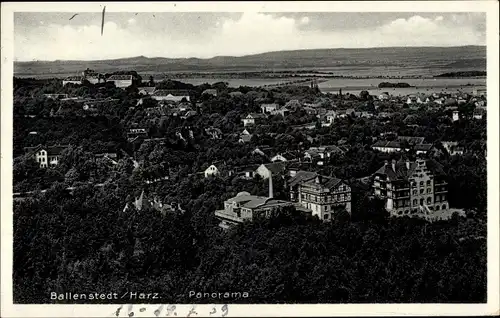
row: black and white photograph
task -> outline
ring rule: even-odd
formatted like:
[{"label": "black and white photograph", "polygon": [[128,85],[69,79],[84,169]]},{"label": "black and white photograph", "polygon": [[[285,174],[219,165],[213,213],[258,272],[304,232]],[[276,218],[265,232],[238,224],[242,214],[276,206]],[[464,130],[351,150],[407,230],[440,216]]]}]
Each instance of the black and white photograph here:
[{"label": "black and white photograph", "polygon": [[[241,305],[348,305],[361,311],[361,304],[443,304],[451,312],[460,306],[481,305],[476,313],[498,315],[498,113],[498,1],[461,2],[439,11],[418,2],[398,3],[407,10],[363,11],[389,3],[367,1],[342,12],[341,1],[329,10],[300,2],[276,3],[267,10],[262,2],[232,7],[227,3],[97,3],[29,4],[2,3],[2,40],[2,257],[3,276],[11,281],[2,287],[2,299],[16,305],[113,305],[100,313],[109,317],[154,316],[158,317],[257,316],[257,309],[232,310]],[[70,311],[64,315],[85,316],[85,312]],[[11,34],[3,28],[10,22]]]}]

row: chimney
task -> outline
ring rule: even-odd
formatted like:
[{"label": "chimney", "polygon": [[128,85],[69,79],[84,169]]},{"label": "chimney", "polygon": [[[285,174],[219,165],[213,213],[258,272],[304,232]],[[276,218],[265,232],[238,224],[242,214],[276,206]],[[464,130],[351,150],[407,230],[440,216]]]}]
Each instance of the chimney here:
[{"label": "chimney", "polygon": [[392,162],[392,168],[395,173],[396,171],[396,160],[393,159]]},{"label": "chimney", "polygon": [[273,188],[272,173],[270,173],[269,176],[269,198],[273,198]]}]

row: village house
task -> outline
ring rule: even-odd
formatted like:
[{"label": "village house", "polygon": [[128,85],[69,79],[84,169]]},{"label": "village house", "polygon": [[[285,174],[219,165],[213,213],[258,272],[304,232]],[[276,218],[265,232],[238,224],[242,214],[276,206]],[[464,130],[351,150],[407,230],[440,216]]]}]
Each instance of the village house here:
[{"label": "village house", "polygon": [[232,97],[239,97],[245,94],[241,93],[243,92],[237,91],[233,91],[235,92],[231,92],[228,94]]},{"label": "village house", "polygon": [[260,164],[251,164],[253,165],[241,166],[237,167],[237,171],[236,172],[240,178],[248,180],[253,179],[255,176],[255,172],[259,165]]},{"label": "village house", "polygon": [[326,123],[328,123],[330,125],[334,123],[336,116],[337,118],[337,113],[333,110],[329,110],[325,115]]},{"label": "village house", "polygon": [[169,213],[177,212],[182,214],[184,211],[179,204],[166,204],[162,203],[160,199],[156,195],[151,199],[146,195],[143,189],[140,196],[135,198],[132,202],[127,202],[123,210],[124,213],[129,210],[133,207],[139,212],[144,210],[151,209],[161,213],[164,217]]},{"label": "village house", "polygon": [[107,82],[113,82],[117,88],[126,88],[132,86],[134,78],[133,75],[111,75],[107,80]]},{"label": "village house", "polygon": [[210,136],[211,139],[217,140],[222,139],[222,131],[219,129],[214,127],[210,127],[205,129],[205,133]]},{"label": "village house", "polygon": [[152,95],[155,91],[156,88],[154,87],[143,87],[139,89],[139,93],[140,95],[145,96]]},{"label": "village house", "polygon": [[251,133],[250,135],[244,134],[240,134],[238,142],[241,143],[249,143],[252,139],[253,135]]},{"label": "village house", "polygon": [[262,104],[261,107],[262,113],[272,114],[274,112],[280,109],[281,107],[281,106],[275,103],[271,103],[273,104]]},{"label": "village house", "polygon": [[70,77],[66,77],[62,82],[63,87],[64,86],[68,84],[74,84],[78,85],[82,84],[82,77],[78,76],[68,76]]},{"label": "village house", "polygon": [[159,89],[161,90],[157,90],[150,96],[154,99],[158,101],[162,101],[179,102],[185,101],[189,102],[190,100],[190,92],[185,90],[171,90]]},{"label": "village house", "polygon": [[447,186],[446,177],[440,164],[433,160],[426,160],[418,159],[413,162],[402,159],[398,161],[394,160],[390,163],[386,161],[384,165],[374,174],[373,187],[375,195],[385,200],[385,207],[389,212],[391,216],[410,216],[423,217],[429,220],[441,219],[449,217],[448,213],[449,207],[447,200]]},{"label": "village house", "polygon": [[271,158],[270,157],[271,148],[267,146],[258,146],[250,153],[253,155],[258,155],[263,157],[267,159]]},{"label": "village house", "polygon": [[464,147],[460,147],[457,142],[445,141],[443,141],[441,142],[443,146],[450,155],[463,155],[464,151]]},{"label": "village house", "polygon": [[229,199],[224,202],[224,210],[215,210],[215,216],[220,222],[219,226],[224,229],[230,228],[230,227],[247,221],[251,222],[261,217],[267,218],[271,216],[273,212],[277,211],[281,208],[294,206],[292,202],[282,200],[274,199],[273,191],[272,178],[269,178],[269,193],[268,197],[251,195],[249,192],[239,192],[236,196]]},{"label": "village house", "polygon": [[54,167],[58,165],[61,155],[64,150],[68,148],[68,145],[63,145],[45,146],[40,145],[33,147],[28,147],[24,148],[25,152],[32,156],[35,160],[40,166],[40,168]]},{"label": "village house", "polygon": [[297,155],[291,152],[284,152],[286,153],[281,153],[277,154],[271,158],[271,162],[284,162],[298,160]]},{"label": "village house", "polygon": [[316,215],[321,220],[328,221],[335,218],[336,213],[343,209],[351,214],[351,188],[343,181],[334,177],[320,175],[314,172],[304,171],[298,171],[288,182],[290,189],[290,201],[297,202],[305,208],[310,211],[313,216]]},{"label": "village house", "polygon": [[48,99],[61,99],[68,98],[69,95],[67,94],[44,94],[43,96]]},{"label": "village house", "polygon": [[217,89],[207,89],[202,92],[202,95],[208,95],[216,97],[217,95]]},{"label": "village house", "polygon": [[276,175],[285,173],[285,163],[283,162],[276,162],[272,163],[262,164],[257,168],[258,169],[254,172],[258,175],[263,179],[267,179],[272,175]]},{"label": "village house", "polygon": [[307,161],[315,163],[318,165],[324,165],[332,155],[333,154],[340,154],[344,152],[337,146],[335,145],[325,145],[327,146],[311,147],[305,151],[304,155],[304,159]]},{"label": "village house", "polygon": [[413,95],[409,95],[406,101],[407,104],[410,104],[417,103],[418,98],[416,97],[418,96]]},{"label": "village house", "polygon": [[454,121],[458,121],[460,119],[459,112],[458,110],[454,110],[452,113],[452,120]]},{"label": "village house", "polygon": [[207,178],[211,176],[215,176],[220,174],[220,170],[213,164],[204,170],[204,174],[205,178]]},{"label": "village house", "polygon": [[443,105],[445,101],[445,99],[443,98],[437,98],[433,100],[434,103],[439,105]]},{"label": "village house", "polygon": [[147,137],[148,133],[146,129],[144,128],[130,128],[127,133],[127,138],[143,137]]},{"label": "village house", "polygon": [[474,88],[473,91],[473,95],[476,96],[482,96],[486,97],[487,92],[486,88],[482,87],[484,88]]},{"label": "village house", "polygon": [[267,117],[263,114],[255,113],[251,113],[242,119],[244,127],[251,125],[255,125],[261,123]]},{"label": "village house", "polygon": [[378,115],[379,118],[390,118],[395,116],[397,114],[390,112],[379,112]]},{"label": "village house", "polygon": [[378,96],[378,99],[381,101],[386,101],[390,99],[390,96],[388,92],[384,92],[382,93]]},{"label": "village house", "polygon": [[344,118],[348,116],[350,116],[354,115],[355,111],[353,108],[348,108],[350,109],[342,110],[338,110],[337,113],[337,117]]},{"label": "village house", "polygon": [[[432,144],[427,144],[423,143],[424,141],[424,137],[416,137],[398,136],[396,140],[391,141],[381,140],[372,145],[372,149],[375,150],[388,153],[393,152],[398,152],[402,151],[403,147],[402,143],[405,141],[410,145],[413,145],[414,151],[415,149],[416,154],[425,154],[429,152],[433,148]],[[409,151],[409,147],[404,150]]]},{"label": "village house", "polygon": [[302,106],[302,105],[298,100],[294,99],[289,101],[285,104],[285,107],[292,110],[297,110],[301,108]]}]

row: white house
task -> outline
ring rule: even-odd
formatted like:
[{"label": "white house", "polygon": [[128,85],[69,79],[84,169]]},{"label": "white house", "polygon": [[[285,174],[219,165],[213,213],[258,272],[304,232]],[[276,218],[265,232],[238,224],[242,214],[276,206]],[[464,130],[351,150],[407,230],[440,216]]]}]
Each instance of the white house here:
[{"label": "white house", "polygon": [[262,114],[255,113],[251,113],[242,119],[244,126],[253,125],[257,124],[257,123],[265,118],[266,118],[266,116]]},{"label": "white house", "polygon": [[281,108],[278,104],[274,103],[270,104],[265,104],[261,105],[261,109],[263,113],[273,113]]},{"label": "white house", "polygon": [[131,75],[112,75],[106,80],[109,82],[114,82],[115,86],[118,88],[126,88],[132,85],[133,83],[133,76]]},{"label": "white house", "polygon": [[188,101],[189,103],[190,99],[190,95],[189,92],[181,90],[157,90],[150,96],[154,99],[158,101],[165,101],[180,102],[184,100]]},{"label": "white house", "polygon": [[417,98],[415,95],[412,95],[408,96],[406,103],[409,104],[416,103],[418,99]]},{"label": "white house", "polygon": [[335,111],[333,110],[329,110],[326,114],[326,122],[330,124],[332,124],[334,121],[337,115]]},{"label": "white house", "polygon": [[206,178],[208,178],[210,176],[214,176],[219,174],[220,172],[215,165],[211,164],[204,172],[205,179]]},{"label": "white house", "polygon": [[40,145],[35,147],[29,147],[25,148],[26,151],[31,153],[35,160],[39,164],[41,168],[52,167],[57,166],[59,162],[62,152],[69,146],[53,146],[45,147]]},{"label": "white house", "polygon": [[261,164],[254,173],[258,174],[263,179],[267,179],[272,175],[276,175],[285,171],[285,167],[284,163],[280,162],[276,162],[272,163],[266,164]]},{"label": "white house", "polygon": [[389,100],[390,98],[390,94],[389,96],[388,92],[384,92],[378,96],[379,100],[383,101],[384,100]]}]

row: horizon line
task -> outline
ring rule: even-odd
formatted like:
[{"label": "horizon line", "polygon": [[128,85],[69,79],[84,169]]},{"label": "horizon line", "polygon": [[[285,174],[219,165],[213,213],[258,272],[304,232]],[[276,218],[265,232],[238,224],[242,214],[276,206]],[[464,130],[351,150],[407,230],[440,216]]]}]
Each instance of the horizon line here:
[{"label": "horizon line", "polygon": [[94,62],[109,61],[129,59],[139,58],[156,59],[186,60],[190,59],[207,60],[224,57],[229,58],[235,58],[259,55],[265,54],[303,51],[324,50],[367,50],[380,49],[403,48],[454,48],[477,47],[487,47],[487,45],[453,45],[449,46],[389,46],[367,47],[349,47],[327,48],[305,49],[285,50],[271,51],[267,51],[259,53],[253,53],[241,55],[215,55],[211,57],[196,57],[192,56],[188,57],[177,57],[155,56],[149,57],[145,55],[122,57],[103,59],[97,59],[85,60],[81,59],[71,60],[60,59],[52,60],[16,60],[14,57],[13,63],[23,63],[44,62],[48,63],[61,62]]}]

